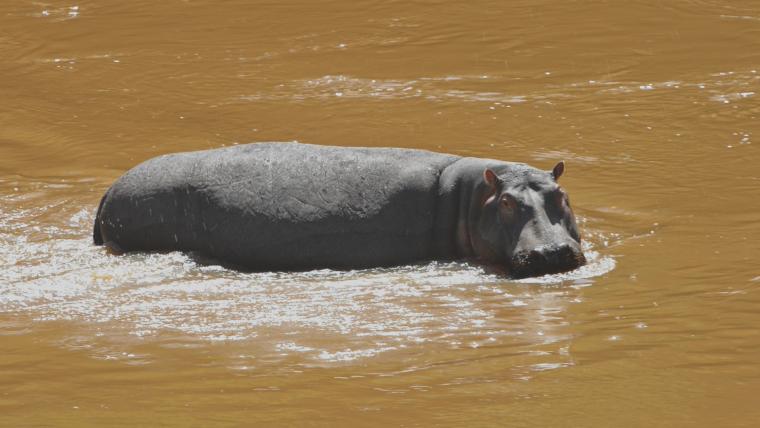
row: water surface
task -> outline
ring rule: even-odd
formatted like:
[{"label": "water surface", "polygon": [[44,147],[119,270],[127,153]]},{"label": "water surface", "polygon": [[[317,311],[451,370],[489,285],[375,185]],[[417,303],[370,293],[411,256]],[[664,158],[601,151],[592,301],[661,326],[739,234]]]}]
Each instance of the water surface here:
[{"label": "water surface", "polygon": [[[19,1],[0,4],[0,373],[0,426],[245,426],[249,425],[510,426],[756,426],[760,416],[755,399],[760,391],[760,305],[760,174],[757,169],[760,101],[760,4],[748,1],[602,2],[519,1],[307,2],[179,1],[129,1]],[[547,169],[564,158],[568,169],[562,178],[581,224],[589,266],[572,273],[513,282],[464,263],[426,263],[389,269],[249,274],[198,264],[181,253],[114,256],[91,244],[92,221],[99,197],[118,176],[141,161],[160,154],[251,142],[295,140],[315,144],[406,147],[524,162]]]}]

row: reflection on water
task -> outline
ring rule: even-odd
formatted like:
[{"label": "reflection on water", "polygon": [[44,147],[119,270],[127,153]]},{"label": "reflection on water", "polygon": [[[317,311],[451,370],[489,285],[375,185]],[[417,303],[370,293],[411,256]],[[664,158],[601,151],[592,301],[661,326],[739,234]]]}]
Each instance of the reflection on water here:
[{"label": "reflection on water", "polygon": [[88,233],[93,221],[91,209],[83,208],[52,223],[28,219],[45,218],[61,210],[62,202],[41,207],[7,211],[0,225],[11,233],[1,233],[0,312],[24,313],[39,321],[73,321],[97,333],[93,340],[119,332],[147,340],[167,340],[167,335],[209,341],[251,341],[259,356],[286,357],[294,353],[311,362],[344,362],[425,343],[449,347],[496,345],[515,339],[551,343],[564,339],[559,331],[566,305],[579,301],[572,289],[591,285],[594,277],[607,273],[615,266],[612,257],[600,255],[593,247],[608,245],[602,233],[593,234],[584,244],[589,263],[576,271],[512,282],[484,272],[482,268],[459,262],[443,263],[437,262],[392,268],[346,271],[321,270],[301,273],[241,273],[214,266],[199,265],[183,253],[110,255],[101,247],[94,246]]}]

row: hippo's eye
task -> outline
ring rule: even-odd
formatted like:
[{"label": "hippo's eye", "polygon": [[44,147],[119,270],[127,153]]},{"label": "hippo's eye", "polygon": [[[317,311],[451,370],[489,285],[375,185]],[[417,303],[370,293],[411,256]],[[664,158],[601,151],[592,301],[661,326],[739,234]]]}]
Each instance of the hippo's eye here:
[{"label": "hippo's eye", "polygon": [[502,194],[500,198],[500,203],[502,207],[503,208],[510,212],[516,211],[517,207],[517,203],[515,199],[511,195],[507,194]]}]

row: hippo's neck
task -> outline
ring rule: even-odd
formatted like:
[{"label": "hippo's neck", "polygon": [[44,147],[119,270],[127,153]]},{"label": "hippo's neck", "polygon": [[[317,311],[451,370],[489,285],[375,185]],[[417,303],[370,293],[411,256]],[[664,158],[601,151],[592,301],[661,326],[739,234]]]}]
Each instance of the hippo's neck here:
[{"label": "hippo's neck", "polygon": [[471,201],[477,189],[477,178],[468,173],[471,169],[468,165],[472,158],[461,158],[444,169],[439,178],[438,200],[434,235],[433,240],[433,255],[438,258],[450,259],[475,257],[470,234]]},{"label": "hippo's neck", "polygon": [[479,235],[478,227],[483,211],[483,205],[490,189],[482,177],[487,167],[501,174],[509,167],[508,163],[496,160],[466,157],[461,158],[444,169],[439,179],[439,194],[434,249],[438,249],[436,256],[443,258],[473,258],[490,257],[488,249],[484,247],[484,237]]}]

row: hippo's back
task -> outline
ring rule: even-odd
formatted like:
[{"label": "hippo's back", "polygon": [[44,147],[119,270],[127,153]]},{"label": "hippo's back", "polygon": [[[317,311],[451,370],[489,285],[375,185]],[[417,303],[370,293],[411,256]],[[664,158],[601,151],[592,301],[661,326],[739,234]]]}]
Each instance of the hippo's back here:
[{"label": "hippo's back", "polygon": [[429,257],[436,210],[438,179],[442,170],[459,157],[417,150],[378,148],[346,148],[286,143],[259,143],[206,151],[166,155],[144,162],[123,175],[107,193],[97,220],[104,240],[114,243],[123,250],[192,250],[255,270],[302,269],[326,266],[340,268],[399,264]]}]

